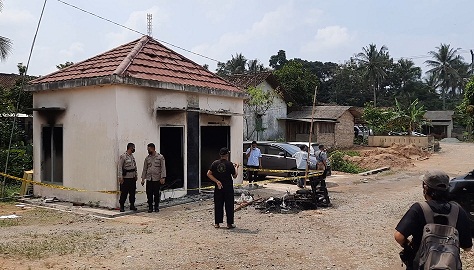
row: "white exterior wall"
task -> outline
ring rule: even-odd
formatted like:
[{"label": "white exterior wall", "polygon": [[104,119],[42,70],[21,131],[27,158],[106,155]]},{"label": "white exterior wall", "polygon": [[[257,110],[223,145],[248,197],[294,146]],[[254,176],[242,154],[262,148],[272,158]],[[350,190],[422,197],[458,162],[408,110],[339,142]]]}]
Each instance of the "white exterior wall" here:
[{"label": "white exterior wall", "polygon": [[[271,106],[262,118],[263,128],[264,126],[265,130],[257,136],[256,132],[250,135],[251,131],[255,130],[255,120],[256,120],[254,115],[246,115],[246,120],[244,120],[244,131],[243,135],[245,140],[276,140],[282,138],[284,139],[286,134],[284,121],[278,121],[277,118],[285,118],[287,115],[287,106],[284,100],[278,95],[276,95]],[[257,86],[266,92],[275,90],[265,81]],[[246,138],[249,130],[250,138]]]},{"label": "white exterior wall", "polygon": [[[118,195],[101,193],[92,191],[105,190],[114,191],[119,189],[117,167],[119,155],[126,151],[126,143],[133,142],[136,146],[135,156],[138,173],[137,192],[146,190],[139,184],[144,160],[147,154],[146,145],[151,142],[155,143],[157,152],[160,152],[159,135],[160,126],[184,126],[184,187],[161,195],[167,198],[185,196],[187,184],[187,132],[185,111],[167,116],[157,115],[157,107],[187,108],[189,95],[198,96],[197,93],[190,94],[185,92],[148,88],[126,85],[109,85],[40,92],[34,93],[34,107],[62,107],[66,109],[56,121],[56,125],[63,125],[63,186],[89,190],[90,192],[69,191],[39,186],[34,187],[35,195],[59,198],[63,200],[81,202],[99,202],[100,206],[118,207]],[[200,109],[217,111],[222,109],[241,114],[243,106],[242,99],[200,94],[199,99]],[[40,116],[40,112],[34,112],[34,179],[41,182],[41,127],[47,124],[46,119]],[[231,149],[242,149],[242,116],[231,116],[225,125],[231,126]],[[242,163],[242,156],[236,150],[231,155],[231,161]],[[146,195],[143,193],[137,193],[136,204],[146,203]],[[207,117],[217,117],[200,114],[202,126],[207,124]]]},{"label": "white exterior wall", "polygon": [[[86,87],[78,89],[40,92],[34,94],[34,107],[62,107],[67,109],[56,120],[55,125],[63,125],[63,186],[93,191],[98,190],[109,190],[113,191],[118,189],[115,166],[118,154],[117,143],[117,117],[115,104],[116,100],[115,90],[109,87]],[[54,196],[64,200],[82,202],[100,202],[101,205],[114,206],[118,195],[92,192],[68,191],[39,186],[34,186],[35,195],[50,197]],[[34,112],[33,132],[34,158],[34,180],[41,181],[42,149],[42,126],[47,126],[47,120],[38,112]]]},{"label": "white exterior wall", "polygon": [[[207,126],[209,122],[222,122],[222,125],[226,126],[230,126],[230,161],[242,165],[243,161],[243,157],[241,153],[243,142],[243,116],[241,115],[243,111],[243,100],[227,97],[201,95],[199,101],[200,105],[202,109],[214,111],[225,110],[239,114],[229,117],[225,117],[214,115],[201,115],[200,120],[200,126]],[[243,169],[240,165],[238,172],[238,177],[233,181],[236,183],[241,184],[243,181],[242,177]],[[216,157],[219,155],[216,152]]]},{"label": "white exterior wall", "polygon": [[[185,112],[177,113],[169,117],[157,116],[157,107],[167,107],[186,108],[186,94],[182,92],[173,91],[132,86],[118,86],[115,90],[117,93],[117,103],[116,107],[118,123],[117,126],[117,142],[114,167],[117,172],[118,156],[126,151],[126,143],[133,142],[137,148],[134,154],[136,161],[138,174],[137,191],[145,191],[145,188],[140,185],[141,176],[144,160],[147,155],[147,143],[154,143],[156,147],[156,151],[160,153],[160,126],[168,125],[185,127],[183,136],[186,134],[186,121]],[[184,196],[187,191],[183,188],[167,192],[162,192],[162,197],[168,198],[172,196],[177,197]],[[136,195],[136,204],[146,203],[146,194],[143,192]],[[187,163],[185,150],[184,167],[184,187],[186,187],[186,173]],[[186,144],[186,139],[184,139],[183,149],[187,149]]]}]

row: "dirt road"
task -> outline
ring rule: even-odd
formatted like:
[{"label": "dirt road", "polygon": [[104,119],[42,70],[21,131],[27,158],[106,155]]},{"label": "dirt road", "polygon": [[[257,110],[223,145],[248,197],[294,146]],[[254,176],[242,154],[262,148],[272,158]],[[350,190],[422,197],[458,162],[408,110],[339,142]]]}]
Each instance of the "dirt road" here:
[{"label": "dirt road", "polygon": [[[0,269],[208,269],[402,269],[398,255],[400,249],[393,239],[394,226],[412,203],[422,200],[420,176],[425,170],[435,168],[444,170],[452,176],[463,174],[474,169],[474,144],[442,144],[442,151],[423,161],[418,161],[415,166],[366,177],[350,175],[338,175],[328,178],[330,193],[334,207],[301,212],[297,214],[263,214],[251,207],[236,213],[236,230],[213,229],[213,209],[212,200],[166,208],[157,213],[140,213],[110,220],[34,208],[15,211],[15,206],[1,205],[0,215],[10,214],[14,211],[23,218],[0,223]],[[269,184],[253,193],[262,196],[281,196],[285,190],[294,186],[279,184]],[[472,254],[463,254],[464,269],[474,269],[474,259]]]}]

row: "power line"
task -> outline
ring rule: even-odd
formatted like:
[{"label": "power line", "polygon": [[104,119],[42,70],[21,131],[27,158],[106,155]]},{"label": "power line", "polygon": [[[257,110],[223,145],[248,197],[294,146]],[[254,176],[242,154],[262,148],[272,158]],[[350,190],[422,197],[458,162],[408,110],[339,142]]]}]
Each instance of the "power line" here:
[{"label": "power line", "polygon": [[[111,23],[128,30],[139,34],[143,36],[144,36],[148,35],[139,31],[126,26],[122,24],[118,23],[106,18],[89,11],[66,2],[61,0],[56,0],[59,2],[76,9],[93,16]],[[219,62],[221,61],[219,61],[210,57],[192,51],[165,41],[164,40],[154,39],[160,42],[179,49],[187,52],[207,59],[212,61]]]},{"label": "power line", "polygon": [[[6,159],[4,173],[7,174],[8,165],[10,154],[13,136],[14,130],[18,116],[18,113],[21,99],[21,95],[24,90],[25,83],[25,79],[27,75],[28,69],[33,51],[37,36],[40,26],[44,12],[46,6],[47,0],[45,0],[42,9],[33,40],[31,46],[27,63],[24,73],[22,74],[20,90],[18,93],[18,97],[17,101],[11,130],[10,134],[9,143]],[[1,197],[4,197],[6,179],[5,175],[2,182],[1,193]]]},{"label": "power line", "polygon": [[[101,16],[74,5],[66,2],[62,0],[56,0],[59,2],[76,9],[93,16],[106,21],[133,32],[137,33],[141,35],[147,35],[139,31],[126,26]],[[215,59],[192,51],[166,41],[158,39],[154,39],[160,42],[179,49],[186,52],[199,56],[218,63],[222,61],[220,61]],[[414,60],[419,59],[430,58],[433,56],[426,54],[422,55],[418,55],[406,57],[398,57],[393,59],[397,61],[401,59],[407,59]],[[466,54],[470,53],[469,50],[459,49],[458,54]],[[332,69],[330,68],[322,68],[320,69]]]}]

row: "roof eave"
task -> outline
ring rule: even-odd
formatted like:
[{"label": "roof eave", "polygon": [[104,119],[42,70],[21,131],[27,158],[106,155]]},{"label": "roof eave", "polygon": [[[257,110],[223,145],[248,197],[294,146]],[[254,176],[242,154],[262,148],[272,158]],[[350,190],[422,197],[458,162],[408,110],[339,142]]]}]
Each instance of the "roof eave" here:
[{"label": "roof eave", "polygon": [[198,93],[212,95],[225,96],[246,99],[248,94],[242,91],[236,87],[235,91],[222,89],[201,87],[189,85],[185,85],[159,81],[136,78],[128,76],[124,77],[116,75],[107,75],[107,76],[88,78],[75,79],[69,80],[46,83],[41,83],[29,85],[26,90],[34,92],[65,89],[90,86],[94,86],[116,84],[134,85],[135,86],[164,89],[169,90],[181,91]]}]

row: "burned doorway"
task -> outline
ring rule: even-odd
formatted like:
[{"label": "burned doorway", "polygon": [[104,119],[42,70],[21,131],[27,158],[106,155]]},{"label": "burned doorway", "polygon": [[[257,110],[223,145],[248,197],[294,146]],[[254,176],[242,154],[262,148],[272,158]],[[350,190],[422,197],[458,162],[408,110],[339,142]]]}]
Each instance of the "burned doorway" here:
[{"label": "burned doorway", "polygon": [[63,126],[42,126],[42,154],[41,169],[42,173],[41,180],[45,182],[51,182],[59,184],[63,183]]},{"label": "burned doorway", "polygon": [[208,186],[212,184],[211,180],[206,175],[208,170],[210,166],[213,161],[219,158],[219,149],[223,147],[227,147],[230,149],[230,126],[202,126],[201,129],[200,142],[201,140],[201,154],[200,152],[201,160],[201,187]]},{"label": "burned doorway", "polygon": [[166,189],[173,189],[185,187],[184,186],[184,128],[177,126],[164,126],[160,128],[160,152],[165,158],[166,171],[167,175],[166,180]]}]

